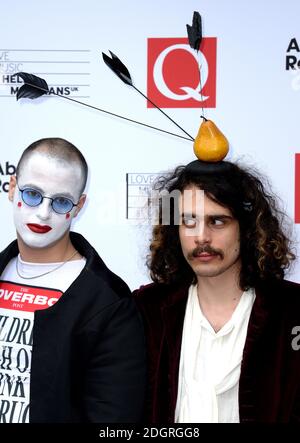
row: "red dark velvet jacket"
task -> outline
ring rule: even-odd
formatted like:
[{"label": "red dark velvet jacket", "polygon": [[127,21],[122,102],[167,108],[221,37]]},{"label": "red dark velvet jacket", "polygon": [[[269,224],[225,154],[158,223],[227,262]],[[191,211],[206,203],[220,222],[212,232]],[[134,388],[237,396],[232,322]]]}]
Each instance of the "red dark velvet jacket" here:
[{"label": "red dark velvet jacket", "polygon": [[[292,340],[297,341],[297,336],[292,335],[293,328],[300,325],[300,285],[286,281],[278,281],[262,284],[256,288],[256,299],[251,313],[243,355],[239,385],[239,402],[240,422],[270,422],[300,422],[300,350],[292,350]],[[153,284],[142,287],[133,294],[143,317],[147,340],[149,389],[145,421],[153,423],[173,423],[177,396],[180,351],[183,325],[188,292],[188,287],[175,288],[171,286]]]}]

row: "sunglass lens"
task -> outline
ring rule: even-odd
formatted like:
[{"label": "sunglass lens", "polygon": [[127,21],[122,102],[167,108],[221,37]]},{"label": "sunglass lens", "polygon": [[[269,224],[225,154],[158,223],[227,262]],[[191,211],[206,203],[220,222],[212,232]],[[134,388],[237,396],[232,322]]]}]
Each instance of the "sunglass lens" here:
[{"label": "sunglass lens", "polygon": [[41,203],[42,199],[42,197],[41,193],[33,189],[26,189],[22,191],[22,197],[24,202],[29,206],[37,206]]},{"label": "sunglass lens", "polygon": [[67,198],[62,197],[58,197],[54,199],[53,202],[52,206],[54,211],[60,214],[65,214],[71,211],[73,207],[73,202]]}]

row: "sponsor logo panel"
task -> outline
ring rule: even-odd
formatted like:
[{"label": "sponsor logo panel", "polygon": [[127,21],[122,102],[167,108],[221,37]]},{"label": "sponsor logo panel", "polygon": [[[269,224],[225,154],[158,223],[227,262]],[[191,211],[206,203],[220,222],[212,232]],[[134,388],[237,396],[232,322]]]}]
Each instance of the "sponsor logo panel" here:
[{"label": "sponsor logo panel", "polygon": [[34,312],[34,311],[48,308],[57,302],[63,293],[60,291],[17,284],[12,282],[0,281],[0,296],[1,308],[6,309],[18,310],[30,312]]},{"label": "sponsor logo panel", "polygon": [[16,166],[13,164],[8,160],[2,160],[4,161],[0,161],[0,193],[4,193],[3,192],[7,193],[9,189],[9,182],[10,176],[15,174],[16,170]]},{"label": "sponsor logo panel", "polygon": [[151,197],[151,193],[155,180],[162,174],[154,173],[126,173],[126,186],[127,190],[126,195],[127,197],[126,218],[130,220],[139,220],[141,221],[150,220],[153,207],[153,200]]},{"label": "sponsor logo panel", "polygon": [[[210,108],[216,107],[216,71],[217,39],[214,37],[207,37],[202,40],[201,51],[197,52],[190,47],[187,38],[148,38],[148,77],[147,86],[149,98],[161,108],[197,108],[201,107]],[[153,105],[148,101],[147,106],[151,108]]]},{"label": "sponsor logo panel", "polygon": [[79,98],[89,98],[90,94],[90,85],[89,81],[90,75],[90,50],[78,49],[0,49],[0,97],[15,97],[19,89],[23,84],[23,80],[12,75],[18,72],[26,72],[44,78],[47,82],[50,96],[56,94]]}]

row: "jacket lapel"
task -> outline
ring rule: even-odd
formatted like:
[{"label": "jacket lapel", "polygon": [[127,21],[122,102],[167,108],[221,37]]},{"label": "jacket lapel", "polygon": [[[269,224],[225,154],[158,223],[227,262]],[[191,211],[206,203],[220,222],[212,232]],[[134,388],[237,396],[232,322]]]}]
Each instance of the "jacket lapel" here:
[{"label": "jacket lapel", "polygon": [[[255,287],[256,298],[252,310],[249,321],[246,339],[243,353],[243,357],[241,365],[241,372],[239,384],[239,400],[240,422],[252,422],[256,421],[256,415],[255,384],[257,380],[256,371],[257,363],[260,353],[258,347],[262,335],[268,323],[268,319],[270,315],[270,308],[267,296],[263,286]],[[268,292],[272,291],[270,284]],[[273,297],[275,294],[271,294]]]},{"label": "jacket lapel", "polygon": [[7,246],[0,254],[0,277],[3,272],[5,268],[11,259],[17,255],[18,255],[19,252],[17,242],[15,239],[14,241]]},{"label": "jacket lapel", "polygon": [[[244,348],[242,365],[242,369],[245,369],[249,363],[249,359],[252,354],[253,348],[259,339],[263,331],[268,319],[270,312],[269,304],[263,287],[255,287],[256,298],[252,310],[249,321],[247,333],[246,340]],[[268,291],[271,291],[270,287]]]}]

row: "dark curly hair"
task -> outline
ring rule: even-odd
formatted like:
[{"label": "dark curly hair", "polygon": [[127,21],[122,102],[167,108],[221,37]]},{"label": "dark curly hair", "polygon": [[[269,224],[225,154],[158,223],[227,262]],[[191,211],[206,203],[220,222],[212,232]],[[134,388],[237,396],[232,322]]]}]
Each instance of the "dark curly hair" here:
[{"label": "dark curly hair", "polygon": [[283,229],[286,222],[285,214],[280,210],[274,197],[266,189],[266,185],[256,172],[228,161],[224,161],[216,164],[203,162],[196,160],[185,166],[178,166],[173,173],[158,178],[154,186],[155,191],[159,193],[159,216],[158,223],[154,227],[147,263],[152,280],[157,283],[191,283],[196,281],[196,277],[192,269],[186,261],[182,252],[179,237],[179,227],[176,221],[176,201],[170,209],[170,224],[163,223],[164,198],[169,198],[167,194],[176,190],[181,192],[190,185],[194,185],[202,189],[209,198],[224,207],[228,208],[239,223],[240,233],[240,255],[241,261],[240,286],[242,290],[253,287],[261,280],[283,279],[285,271],[290,265],[295,256],[290,247],[290,241]]}]

